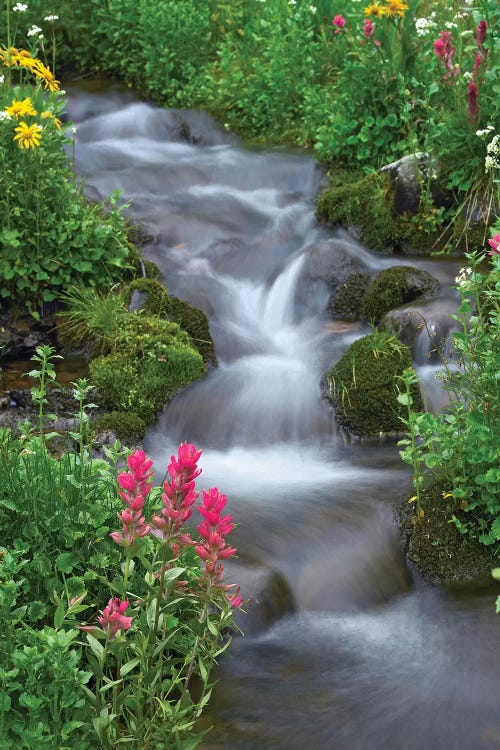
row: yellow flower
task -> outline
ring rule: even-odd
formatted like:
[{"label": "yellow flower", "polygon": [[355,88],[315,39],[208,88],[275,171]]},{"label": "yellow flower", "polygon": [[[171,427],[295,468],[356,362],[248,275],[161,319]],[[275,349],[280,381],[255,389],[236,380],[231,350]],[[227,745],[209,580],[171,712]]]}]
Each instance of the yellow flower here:
[{"label": "yellow flower", "polygon": [[365,8],[364,12],[366,16],[381,17],[385,15],[387,11],[386,7],[382,6],[377,2],[373,2]]},{"label": "yellow flower", "polygon": [[59,130],[60,129],[62,124],[60,120],[53,115],[50,111],[45,111],[41,113],[41,118],[44,119],[51,119],[54,123],[55,127]]},{"label": "yellow flower", "polygon": [[33,116],[37,116],[37,111],[34,109],[30,98],[29,97],[23,100],[14,100],[10,107],[6,107],[5,111],[12,117],[18,118],[26,115]]},{"label": "yellow flower", "polygon": [[15,129],[16,134],[14,137],[14,141],[18,141],[18,145],[21,149],[25,148],[26,149],[33,148],[40,145],[41,135],[41,125],[35,124],[28,126],[23,120]]},{"label": "yellow flower", "polygon": [[392,17],[397,16],[403,17],[406,10],[408,10],[409,6],[401,0],[386,0],[385,14]]},{"label": "yellow flower", "polygon": [[56,80],[52,72],[41,62],[37,60],[36,66],[34,66],[32,71],[36,77],[41,78],[44,82],[44,88],[48,89],[52,92],[58,91],[60,82]]}]

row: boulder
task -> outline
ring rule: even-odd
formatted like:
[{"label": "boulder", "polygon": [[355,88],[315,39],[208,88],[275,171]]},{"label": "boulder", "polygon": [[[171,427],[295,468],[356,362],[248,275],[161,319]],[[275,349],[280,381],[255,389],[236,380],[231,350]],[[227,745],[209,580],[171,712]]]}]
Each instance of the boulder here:
[{"label": "boulder", "polygon": [[[393,335],[377,332],[354,341],[347,351],[322,379],[322,393],[334,408],[338,424],[348,435],[362,438],[378,436],[388,433],[398,433],[402,431],[402,423],[400,418],[406,416],[405,408],[398,401],[397,379],[412,363],[409,349]],[[419,411],[422,407],[422,399],[420,389],[416,387],[412,393],[414,408]]]}]

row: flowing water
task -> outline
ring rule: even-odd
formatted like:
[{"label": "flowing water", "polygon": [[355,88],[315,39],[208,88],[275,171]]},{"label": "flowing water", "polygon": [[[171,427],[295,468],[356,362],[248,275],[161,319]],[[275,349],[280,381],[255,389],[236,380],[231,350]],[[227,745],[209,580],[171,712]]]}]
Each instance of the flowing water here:
[{"label": "flowing water", "polygon": [[[394,442],[347,444],[336,430],[333,415],[320,396],[320,377],[367,328],[327,319],[328,288],[315,268],[333,254],[341,264],[372,270],[409,262],[431,271],[444,284],[442,299],[430,302],[429,331],[439,337],[446,329],[456,264],[437,260],[388,259],[373,255],[343,231],[330,232],[315,224],[314,200],[323,178],[311,156],[278,149],[246,149],[204,113],[158,110],[114,88],[101,95],[80,90],[70,96],[69,114],[76,126],[76,167],[90,194],[103,197],[117,188],[130,204],[128,212],[151,236],[144,255],[158,264],[169,291],[206,311],[220,365],[177,397],[146,436],[146,449],[162,468],[180,441],[192,441],[202,448],[203,487],[218,486],[228,497],[228,505],[239,525],[232,535],[239,552],[238,566],[279,572],[293,594],[296,611],[235,641],[220,666],[209,718],[214,725],[206,746],[214,750],[366,750],[470,750],[500,746],[499,642],[500,620],[495,617],[493,591],[460,592],[428,587],[410,576],[403,561],[391,504],[410,489],[409,471],[400,461]],[[414,345],[416,363],[425,378],[427,394],[437,409],[442,405],[424,333]]]}]

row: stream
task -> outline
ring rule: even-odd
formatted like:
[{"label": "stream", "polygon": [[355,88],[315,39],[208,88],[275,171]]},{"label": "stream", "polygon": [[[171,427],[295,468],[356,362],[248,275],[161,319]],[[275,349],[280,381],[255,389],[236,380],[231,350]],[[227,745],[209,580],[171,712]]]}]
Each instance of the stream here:
[{"label": "stream", "polygon": [[[332,321],[327,314],[329,289],[313,270],[319,252],[335,252],[366,269],[377,270],[399,263],[417,265],[435,275],[444,287],[439,299],[425,303],[433,326],[444,329],[456,298],[452,288],[457,261],[382,257],[371,253],[344,231],[321,228],[315,220],[315,198],[324,178],[313,158],[303,152],[274,148],[246,148],[204,112],[163,110],[143,102],[126,90],[113,86],[102,93],[79,87],[69,91],[68,113],[76,128],[76,169],[91,197],[103,197],[120,189],[130,217],[144,228],[150,238],[143,253],[159,266],[169,292],[206,311],[219,365],[176,397],[146,434],[145,449],[153,457],[159,475],[180,441],[195,442],[202,450],[200,488],[217,487],[228,496],[228,509],[239,525],[231,535],[239,559],[229,567],[231,576],[257,569],[279,574],[293,595],[295,610],[235,638],[217,671],[217,683],[205,722],[214,726],[203,746],[213,750],[465,750],[500,747],[500,618],[495,615],[495,597],[490,590],[454,590],[428,586],[410,575],[403,560],[391,505],[412,488],[408,467],[401,463],[394,440],[348,443],[336,429],[334,417],[319,393],[321,377],[357,337],[370,332],[365,325]],[[444,404],[425,340],[419,342],[415,355],[429,402],[438,410]]]}]

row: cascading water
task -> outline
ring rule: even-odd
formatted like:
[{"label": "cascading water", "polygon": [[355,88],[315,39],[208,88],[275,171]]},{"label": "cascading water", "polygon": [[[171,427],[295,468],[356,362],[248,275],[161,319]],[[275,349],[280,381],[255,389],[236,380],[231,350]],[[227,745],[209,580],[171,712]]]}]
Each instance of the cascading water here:
[{"label": "cascading water", "polygon": [[[343,232],[330,233],[315,224],[314,199],[322,178],[310,156],[278,150],[246,150],[205,114],[162,111],[114,91],[103,97],[78,91],[70,99],[70,115],[77,127],[76,164],[91,193],[102,197],[119,188],[132,216],[153,237],[144,254],[159,265],[169,291],[207,312],[219,365],[173,400],[146,439],[146,448],[160,468],[180,441],[194,441],[202,448],[203,487],[217,486],[228,495],[229,506],[239,525],[231,539],[239,550],[239,566],[258,564],[281,573],[292,591],[298,610],[258,635],[236,639],[220,667],[210,719],[215,725],[206,746],[215,750],[366,750],[469,750],[499,746],[500,732],[498,629],[492,596],[483,592],[460,594],[410,583],[401,555],[390,504],[411,486],[393,443],[347,445],[338,435],[331,415],[320,397],[319,379],[354,339],[367,331],[357,324],[335,324],[327,318],[328,287],[311,269],[330,250],[355,268],[377,270],[402,261],[374,256]],[[453,265],[426,260],[417,262],[449,285],[454,275]]]}]

